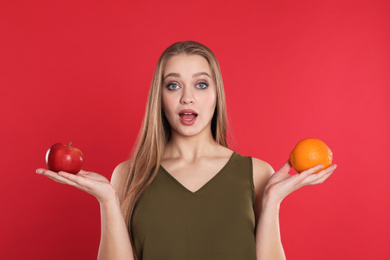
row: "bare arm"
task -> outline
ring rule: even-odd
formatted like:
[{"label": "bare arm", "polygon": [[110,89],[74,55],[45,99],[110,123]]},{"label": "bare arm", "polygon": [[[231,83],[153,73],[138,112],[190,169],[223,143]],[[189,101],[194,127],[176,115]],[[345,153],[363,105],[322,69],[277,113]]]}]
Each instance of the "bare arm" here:
[{"label": "bare arm", "polygon": [[123,217],[117,192],[120,182],[120,178],[124,173],[125,166],[126,162],[117,166],[114,171],[111,180],[112,187],[114,187],[114,191],[111,198],[104,203],[100,203],[101,219],[101,237],[98,258],[99,260],[108,259],[120,259],[133,260],[134,257],[128,231]]},{"label": "bare arm", "polygon": [[115,181],[121,173],[122,166],[120,164],[114,171],[112,185],[104,176],[91,172],[81,171],[76,175],[63,172],[58,173],[43,169],[37,169],[37,173],[45,176],[57,182],[70,185],[78,188],[96,197],[100,205],[101,217],[101,238],[98,256],[98,259],[102,260],[106,259],[115,260],[119,260],[124,259],[129,260],[133,260],[134,258],[129,236],[122,213],[116,190],[116,185]]},{"label": "bare arm", "polygon": [[264,193],[268,182],[274,172],[273,168],[265,162],[257,159],[253,159],[253,175],[255,187],[256,201],[255,207],[256,225],[256,249],[257,259],[262,260],[269,260],[267,259],[278,260],[285,259],[285,256],[281,241],[279,223],[279,204],[277,203],[268,202],[268,199]]},{"label": "bare arm", "polygon": [[253,175],[255,187],[256,199],[255,211],[257,224],[256,227],[256,251],[258,260],[284,260],[286,259],[281,240],[279,221],[279,210],[281,201],[289,194],[299,188],[308,185],[319,184],[326,180],[337,167],[334,165],[316,174],[312,174],[322,166],[317,166],[310,169],[299,174],[291,175],[288,174],[291,168],[289,161],[279,170],[273,174],[273,168],[263,161],[257,159],[253,159]]}]

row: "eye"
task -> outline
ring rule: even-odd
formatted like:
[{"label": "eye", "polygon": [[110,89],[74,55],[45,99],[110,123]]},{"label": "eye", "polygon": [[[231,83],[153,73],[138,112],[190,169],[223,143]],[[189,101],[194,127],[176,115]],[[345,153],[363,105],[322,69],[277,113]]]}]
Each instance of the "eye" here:
[{"label": "eye", "polygon": [[175,90],[179,88],[179,85],[175,83],[169,83],[167,86],[168,90]]},{"label": "eye", "polygon": [[196,85],[196,86],[201,89],[204,89],[208,87],[208,84],[204,82],[201,82]]}]

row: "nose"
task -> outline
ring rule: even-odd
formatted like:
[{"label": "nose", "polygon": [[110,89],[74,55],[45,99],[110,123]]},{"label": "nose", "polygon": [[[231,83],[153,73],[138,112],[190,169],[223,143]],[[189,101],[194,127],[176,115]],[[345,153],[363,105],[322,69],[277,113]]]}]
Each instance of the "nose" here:
[{"label": "nose", "polygon": [[180,100],[182,104],[187,104],[194,103],[194,97],[192,92],[190,88],[184,87],[183,90],[181,98],[181,100]]}]

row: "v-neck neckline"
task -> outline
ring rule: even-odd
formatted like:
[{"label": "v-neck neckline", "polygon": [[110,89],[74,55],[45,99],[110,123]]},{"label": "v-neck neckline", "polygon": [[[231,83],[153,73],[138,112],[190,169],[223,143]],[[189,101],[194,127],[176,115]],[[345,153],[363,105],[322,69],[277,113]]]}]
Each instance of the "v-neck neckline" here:
[{"label": "v-neck neckline", "polygon": [[174,177],[161,165],[160,164],[160,169],[180,187],[183,189],[187,192],[192,193],[190,194],[195,195],[197,194],[207,186],[209,186],[209,183],[213,182],[225,169],[229,165],[233,158],[236,154],[236,152],[234,151],[227,162],[225,164],[215,175],[198,189],[195,191],[194,192],[190,190],[186,187]]}]

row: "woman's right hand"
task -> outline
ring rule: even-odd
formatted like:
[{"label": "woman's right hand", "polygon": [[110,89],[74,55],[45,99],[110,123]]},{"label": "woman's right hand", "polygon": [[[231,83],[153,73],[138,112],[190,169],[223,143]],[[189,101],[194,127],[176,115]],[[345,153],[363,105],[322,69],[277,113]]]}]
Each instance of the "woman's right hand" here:
[{"label": "woman's right hand", "polygon": [[115,188],[112,186],[107,178],[99,174],[93,172],[89,172],[82,170],[78,174],[73,174],[61,171],[57,173],[43,168],[36,169],[36,173],[43,175],[59,183],[66,184],[73,186],[90,194],[97,198],[100,203],[105,203],[111,199],[116,198]]}]

